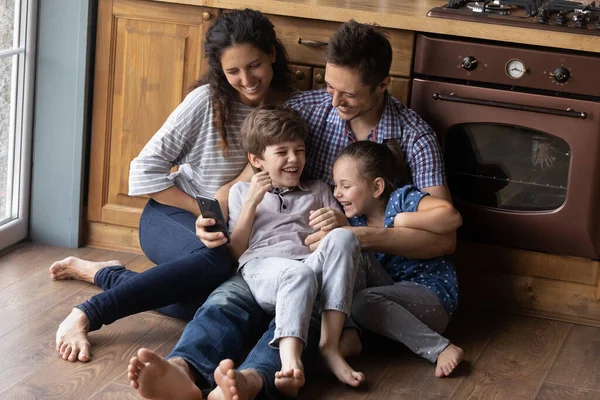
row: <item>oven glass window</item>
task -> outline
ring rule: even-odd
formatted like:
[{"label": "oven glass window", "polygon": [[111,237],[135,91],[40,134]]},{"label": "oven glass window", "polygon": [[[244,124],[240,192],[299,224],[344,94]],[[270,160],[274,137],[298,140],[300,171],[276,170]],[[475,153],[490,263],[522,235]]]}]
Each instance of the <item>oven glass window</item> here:
[{"label": "oven glass window", "polygon": [[492,208],[515,211],[550,211],[559,207],[565,202],[570,161],[570,148],[564,140],[545,133],[518,126],[486,123],[469,123],[452,126],[445,137],[444,150],[449,187],[454,197],[466,202]]}]

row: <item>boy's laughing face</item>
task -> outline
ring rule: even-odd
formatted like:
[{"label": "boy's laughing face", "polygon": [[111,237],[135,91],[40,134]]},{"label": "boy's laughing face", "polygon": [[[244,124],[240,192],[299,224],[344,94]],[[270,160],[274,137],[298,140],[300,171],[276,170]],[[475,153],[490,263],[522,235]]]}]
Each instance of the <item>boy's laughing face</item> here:
[{"label": "boy's laughing face", "polygon": [[299,184],[301,175],[306,162],[305,147],[304,141],[300,140],[288,141],[273,145],[266,146],[261,158],[253,154],[249,154],[249,160],[253,166],[269,173],[273,187],[292,187]]}]

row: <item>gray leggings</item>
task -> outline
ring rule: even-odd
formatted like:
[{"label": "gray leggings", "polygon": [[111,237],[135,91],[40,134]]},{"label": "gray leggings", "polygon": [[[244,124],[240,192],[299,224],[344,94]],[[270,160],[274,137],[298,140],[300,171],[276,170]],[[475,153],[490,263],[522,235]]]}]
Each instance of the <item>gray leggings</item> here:
[{"label": "gray leggings", "polygon": [[[435,364],[439,354],[450,344],[449,340],[440,335],[446,328],[449,322],[449,317],[437,296],[424,286],[413,282],[405,281],[394,283],[374,258],[369,259],[368,267],[365,266],[365,255],[363,255],[357,278],[357,286],[359,282],[367,287],[360,290],[354,295],[351,318],[363,328],[402,343],[415,353]],[[360,276],[367,267],[367,278],[363,280]]]}]

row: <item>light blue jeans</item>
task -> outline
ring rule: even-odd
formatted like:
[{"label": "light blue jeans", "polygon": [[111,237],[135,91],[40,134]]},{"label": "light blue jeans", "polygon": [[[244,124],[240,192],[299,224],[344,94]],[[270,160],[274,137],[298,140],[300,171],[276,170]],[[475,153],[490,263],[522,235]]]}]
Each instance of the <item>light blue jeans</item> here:
[{"label": "light blue jeans", "polygon": [[321,311],[330,310],[339,311],[349,315],[351,311],[353,289],[357,273],[360,248],[357,238],[350,230],[339,228],[331,231],[320,243],[316,250],[304,260],[296,260],[277,257],[255,258],[246,263],[241,269],[241,273],[258,303],[265,311],[275,314],[275,333],[270,345],[276,348],[281,337],[297,337],[306,344],[311,313],[315,299],[320,294]]}]

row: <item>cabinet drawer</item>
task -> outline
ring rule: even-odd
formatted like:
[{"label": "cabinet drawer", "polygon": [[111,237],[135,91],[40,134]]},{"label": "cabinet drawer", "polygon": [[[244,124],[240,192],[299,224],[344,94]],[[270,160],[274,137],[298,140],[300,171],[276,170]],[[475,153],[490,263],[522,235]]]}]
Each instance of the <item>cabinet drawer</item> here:
[{"label": "cabinet drawer", "polygon": [[[290,62],[321,66],[325,66],[325,53],[327,42],[341,23],[273,15],[268,15],[269,19],[274,24],[276,32],[289,54]],[[390,71],[390,75],[405,76],[410,76],[413,53],[414,37],[414,32],[390,29],[383,29],[384,34],[388,37],[392,46],[393,54],[393,59]]]}]

